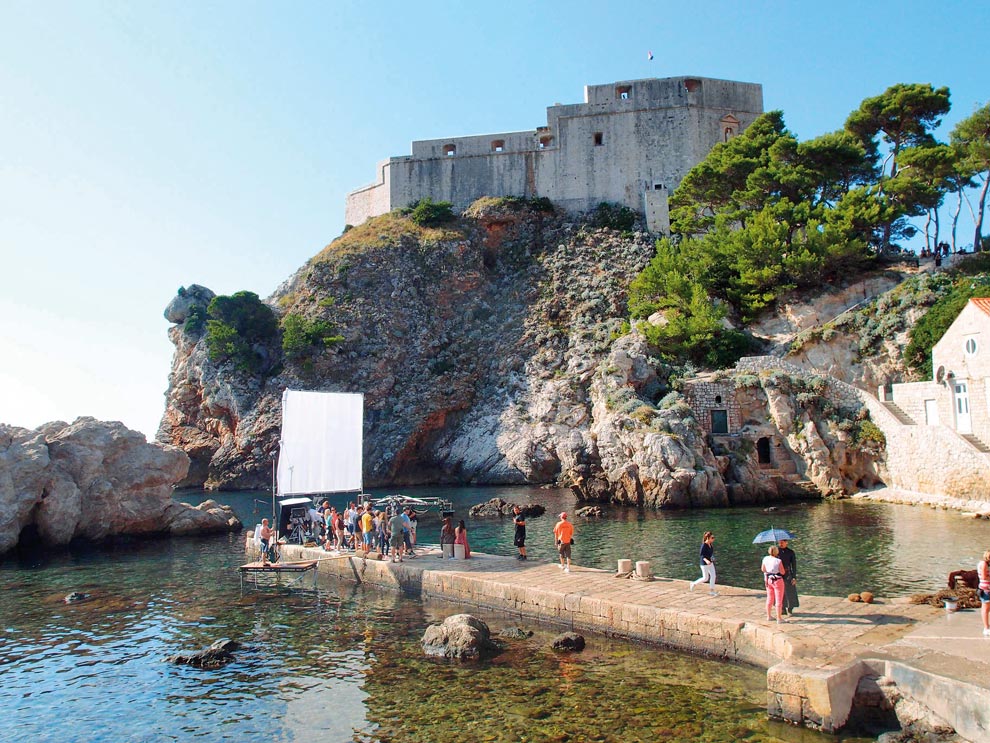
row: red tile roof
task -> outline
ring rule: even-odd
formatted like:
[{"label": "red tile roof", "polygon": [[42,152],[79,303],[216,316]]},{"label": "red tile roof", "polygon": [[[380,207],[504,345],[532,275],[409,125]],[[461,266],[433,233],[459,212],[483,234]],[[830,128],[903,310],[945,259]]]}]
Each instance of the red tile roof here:
[{"label": "red tile roof", "polygon": [[990,315],[990,298],[984,297],[979,298],[973,298],[969,300],[980,310],[985,314]]}]

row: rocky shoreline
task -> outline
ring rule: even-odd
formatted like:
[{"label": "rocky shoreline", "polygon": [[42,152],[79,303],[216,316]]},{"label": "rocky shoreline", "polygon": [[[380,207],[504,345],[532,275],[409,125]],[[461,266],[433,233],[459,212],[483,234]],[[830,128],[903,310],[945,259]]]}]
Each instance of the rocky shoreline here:
[{"label": "rocky shoreline", "polygon": [[190,459],[178,448],[147,442],[144,435],[116,422],[105,422],[83,417],[72,423],[52,422],[33,430],[0,424],[0,556],[19,546],[38,545],[47,548],[63,548],[76,541],[98,542],[124,536],[181,535],[236,531],[243,527],[230,508],[210,500],[196,507],[172,500],[173,485],[186,476]]}]

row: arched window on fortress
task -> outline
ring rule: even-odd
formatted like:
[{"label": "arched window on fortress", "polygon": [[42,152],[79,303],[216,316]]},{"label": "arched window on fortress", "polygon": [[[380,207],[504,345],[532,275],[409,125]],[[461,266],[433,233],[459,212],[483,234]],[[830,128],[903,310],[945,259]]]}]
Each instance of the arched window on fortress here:
[{"label": "arched window on fortress", "polygon": [[632,86],[628,85],[621,86],[616,86],[616,98],[622,100],[626,100],[632,98]]},{"label": "arched window on fortress", "polygon": [[505,144],[504,140],[494,140],[491,144],[491,148],[492,152],[503,152],[505,148]]},{"label": "arched window on fortress", "polygon": [[544,135],[539,138],[539,148],[542,149],[548,148],[551,146],[553,138],[551,135]]},{"label": "arched window on fortress", "polygon": [[720,124],[722,128],[723,140],[725,143],[738,134],[740,123],[738,119],[730,114],[728,114],[720,119]]},{"label": "arched window on fortress", "polygon": [[443,154],[448,157],[452,157],[456,155],[456,145],[452,144],[448,144],[443,146]]}]

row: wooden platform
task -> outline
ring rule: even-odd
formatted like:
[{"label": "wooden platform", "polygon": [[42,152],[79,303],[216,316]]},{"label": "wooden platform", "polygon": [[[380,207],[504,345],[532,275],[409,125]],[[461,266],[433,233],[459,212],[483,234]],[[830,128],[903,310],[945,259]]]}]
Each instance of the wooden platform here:
[{"label": "wooden platform", "polygon": [[317,564],[317,560],[310,560],[306,561],[285,562],[273,563],[263,563],[260,561],[256,561],[239,566],[238,570],[243,573],[296,573],[308,571],[316,568]]},{"label": "wooden platform", "polygon": [[312,576],[312,587],[316,588],[318,560],[266,563],[255,561],[238,567],[243,592],[246,575],[256,588],[260,585],[270,586],[274,585],[283,586],[282,576],[293,576],[283,587],[290,588],[297,587],[309,572]]}]

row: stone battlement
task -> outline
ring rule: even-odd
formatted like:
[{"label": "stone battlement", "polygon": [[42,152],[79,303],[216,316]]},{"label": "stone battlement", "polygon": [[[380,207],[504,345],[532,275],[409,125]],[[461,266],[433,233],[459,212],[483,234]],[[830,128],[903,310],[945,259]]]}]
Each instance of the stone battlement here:
[{"label": "stone battlement", "polygon": [[451,202],[460,211],[482,196],[545,197],[572,214],[590,209],[602,202],[618,203],[645,213],[649,230],[662,233],[669,231],[667,197],[692,167],[702,160],[714,145],[736,136],[763,112],[762,87],[758,84],[690,77],[623,81],[585,87],[585,102],[547,107],[547,124],[532,130],[413,141],[410,156],[393,157],[379,164],[376,182],[347,194],[345,222],[353,225],[424,198]]}]

